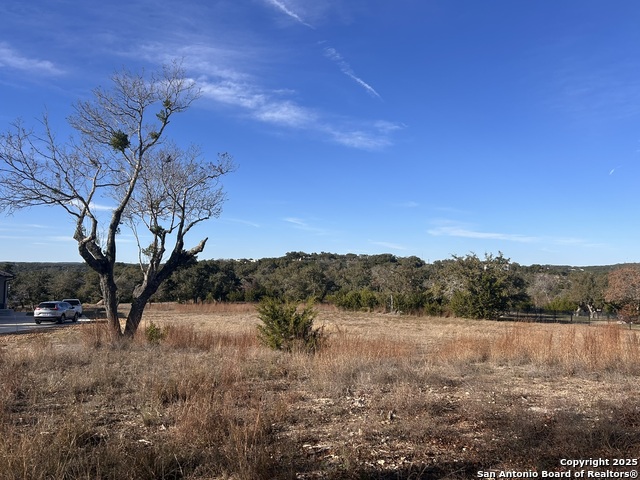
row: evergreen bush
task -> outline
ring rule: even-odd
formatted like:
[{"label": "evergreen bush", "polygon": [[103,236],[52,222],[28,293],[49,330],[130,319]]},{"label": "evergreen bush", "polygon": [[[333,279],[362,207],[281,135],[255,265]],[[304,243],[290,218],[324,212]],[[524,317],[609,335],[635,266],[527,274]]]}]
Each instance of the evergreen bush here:
[{"label": "evergreen bush", "polygon": [[165,339],[167,333],[166,330],[152,322],[145,328],[145,335],[146,339],[149,344],[157,345],[161,343],[161,341]]},{"label": "evergreen bush", "polygon": [[330,302],[334,303],[337,306],[346,310],[357,311],[372,311],[381,304],[379,297],[376,293],[368,289],[361,289],[359,290],[340,290],[330,298]]},{"label": "evergreen bush", "polygon": [[296,303],[283,301],[275,298],[269,297],[261,300],[257,308],[259,318],[262,323],[257,326],[259,339],[262,344],[276,350],[291,351],[303,351],[311,354],[320,348],[323,337],[322,327],[314,329],[313,322],[317,314],[312,302],[308,302],[304,307],[300,308]]}]

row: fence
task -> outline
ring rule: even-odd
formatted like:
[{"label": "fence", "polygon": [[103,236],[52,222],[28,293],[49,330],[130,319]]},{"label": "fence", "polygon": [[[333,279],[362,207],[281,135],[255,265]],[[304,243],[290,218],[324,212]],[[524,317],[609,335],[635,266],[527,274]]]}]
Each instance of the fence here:
[{"label": "fence", "polygon": [[547,323],[590,323],[594,321],[618,321],[617,315],[603,312],[596,312],[592,315],[586,314],[577,314],[573,311],[554,311],[537,309],[526,311],[512,311],[500,316],[498,320],[504,320],[522,322]]}]

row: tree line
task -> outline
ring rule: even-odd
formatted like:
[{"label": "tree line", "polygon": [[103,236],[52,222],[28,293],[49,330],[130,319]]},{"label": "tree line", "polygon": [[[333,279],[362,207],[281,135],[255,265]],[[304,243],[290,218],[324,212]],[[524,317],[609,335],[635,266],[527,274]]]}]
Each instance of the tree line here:
[{"label": "tree line", "polygon": [[[506,312],[541,310],[560,312],[580,311],[592,316],[602,312],[619,314],[630,318],[637,317],[640,303],[640,266],[636,264],[578,268],[568,266],[522,265],[511,261],[502,254],[485,254],[483,258],[473,254],[428,263],[417,257],[399,257],[391,254],[369,255],[291,252],[279,258],[243,259],[194,260],[171,275],[151,298],[156,302],[207,303],[220,302],[256,302],[264,298],[278,298],[290,301],[313,301],[333,304],[343,309],[393,312],[430,315],[453,315],[468,318],[494,318]],[[77,297],[88,303],[98,302],[102,297],[99,276],[85,264],[5,263],[0,269],[16,275],[10,286],[9,303],[16,307],[31,308],[40,301],[56,298]],[[113,269],[121,303],[130,303],[137,286],[143,281],[143,273],[138,265],[119,263]]]}]

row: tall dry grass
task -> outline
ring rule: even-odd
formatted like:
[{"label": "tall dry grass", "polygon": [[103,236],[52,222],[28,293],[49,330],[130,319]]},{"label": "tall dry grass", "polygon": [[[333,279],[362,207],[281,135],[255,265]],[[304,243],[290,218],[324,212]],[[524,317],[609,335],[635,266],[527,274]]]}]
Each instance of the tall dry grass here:
[{"label": "tall dry grass", "polygon": [[172,310],[163,321],[159,307],[145,323],[158,322],[164,334],[159,344],[148,343],[143,330],[133,343],[111,344],[102,324],[76,325],[45,334],[2,338],[0,354],[0,479],[268,479],[355,478],[469,478],[482,468],[557,468],[559,458],[617,457],[636,453],[640,446],[640,406],[635,397],[639,372],[632,359],[640,354],[637,333],[613,327],[525,325],[377,316],[368,322],[366,316],[325,312],[323,319],[330,333],[324,348],[314,355],[275,352],[260,346],[248,312],[215,312],[230,329],[213,316],[207,329],[200,309],[179,314]]},{"label": "tall dry grass", "polygon": [[147,311],[154,312],[185,314],[236,314],[255,313],[256,304],[251,303],[233,303],[223,302],[201,303],[176,303],[171,302],[167,303],[152,303],[147,306]]},{"label": "tall dry grass", "polygon": [[490,336],[460,335],[450,339],[438,347],[435,357],[436,361],[445,362],[489,362],[499,364],[532,365],[539,368],[556,369],[560,372],[572,374],[581,372],[602,373],[616,373],[635,376],[640,374],[640,336],[638,331],[623,329],[618,324],[594,325],[545,325],[524,323],[508,325],[501,333]]}]

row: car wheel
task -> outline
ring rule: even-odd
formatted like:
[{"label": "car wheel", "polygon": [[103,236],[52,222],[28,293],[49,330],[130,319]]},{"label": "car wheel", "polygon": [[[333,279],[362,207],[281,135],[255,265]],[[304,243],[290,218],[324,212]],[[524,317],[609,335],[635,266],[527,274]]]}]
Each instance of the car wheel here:
[{"label": "car wheel", "polygon": [[64,313],[59,319],[57,323],[62,324],[66,319]]},{"label": "car wheel", "polygon": [[72,319],[73,322],[77,322],[78,321],[78,317],[79,317],[78,313],[75,313]]},{"label": "car wheel", "polygon": [[39,325],[41,324],[41,321],[38,319],[36,319],[35,322],[38,326]]}]

